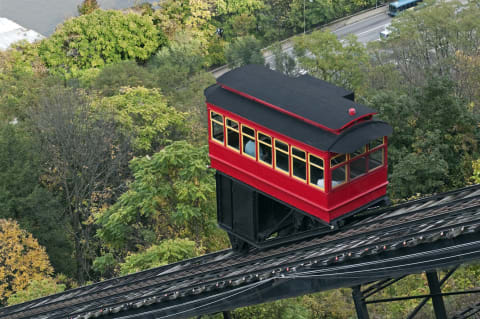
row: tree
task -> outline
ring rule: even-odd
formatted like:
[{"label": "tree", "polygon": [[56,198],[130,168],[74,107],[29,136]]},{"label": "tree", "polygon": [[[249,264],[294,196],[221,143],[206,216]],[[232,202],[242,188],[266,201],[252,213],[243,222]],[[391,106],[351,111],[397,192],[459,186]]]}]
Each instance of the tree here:
[{"label": "tree", "polygon": [[8,298],[7,302],[9,306],[16,304],[25,302],[64,291],[67,285],[57,283],[56,279],[48,277],[40,280],[33,280],[22,290],[17,291]]},{"label": "tree", "polygon": [[296,62],[294,57],[287,52],[284,52],[280,44],[275,44],[272,48],[272,53],[274,57],[274,69],[287,75],[292,76],[296,75],[297,71],[297,67]]},{"label": "tree", "polygon": [[62,89],[54,88],[43,97],[37,107],[31,110],[31,121],[40,144],[45,153],[44,161],[48,167],[46,174],[47,184],[61,196],[65,209],[64,215],[68,216],[70,235],[74,244],[74,253],[78,282],[84,283],[89,274],[91,263],[96,248],[92,213],[115,200],[120,188],[128,174],[127,165],[130,154],[129,138],[121,133],[112,114],[93,109],[87,99],[79,92],[69,89]]},{"label": "tree", "polygon": [[[158,79],[161,81],[169,81],[167,82],[160,82],[160,87],[171,89],[175,87],[175,85],[169,87],[163,83],[179,82],[199,72],[206,64],[203,53],[202,43],[194,37],[194,34],[187,32],[178,32],[176,35],[175,40],[170,42],[169,45],[162,48],[152,57],[148,63],[149,69],[156,70],[168,69],[170,72],[173,67],[178,71],[172,73],[164,79]],[[173,80],[171,76],[175,76]]]},{"label": "tree", "polygon": [[175,40],[177,34],[186,32],[192,35],[196,40],[200,42],[202,51],[205,55],[207,52],[208,44],[215,32],[215,28],[211,23],[212,17],[216,0],[162,0],[160,8],[153,13],[153,17],[160,29],[165,33],[169,40]]},{"label": "tree", "polygon": [[216,11],[217,13],[215,17],[217,27],[223,30],[222,36],[229,40],[236,37],[241,37],[249,35],[255,30],[257,23],[256,15],[264,6],[264,2],[260,0],[245,0],[241,1],[235,0],[221,0],[217,2]]},{"label": "tree", "polygon": [[97,0],[84,0],[81,5],[77,6],[77,9],[80,15],[83,15],[92,13],[94,10],[99,9],[99,4],[98,6]]},{"label": "tree", "polygon": [[122,61],[118,63],[108,65],[101,69],[99,73],[91,82],[86,85],[89,89],[99,90],[103,96],[112,96],[118,94],[122,87],[139,87],[152,88],[156,86],[156,80],[154,75],[146,68],[137,64],[135,61]]},{"label": "tree", "polygon": [[179,112],[172,107],[168,106],[162,94],[156,89],[148,89],[141,87],[135,88],[125,88],[118,94],[114,96],[104,98],[96,103],[96,108],[107,110],[115,115],[116,119],[126,134],[131,134],[133,137],[132,145],[135,151],[139,154],[151,153],[159,150],[174,140],[185,136],[187,132],[187,127],[185,123],[186,114]]},{"label": "tree", "polygon": [[203,247],[197,247],[195,242],[188,239],[170,239],[162,241],[159,245],[153,245],[144,251],[134,254],[130,254],[126,257],[124,262],[119,265],[120,269],[120,275],[125,275],[131,273],[137,272],[179,261],[201,255],[203,252]]},{"label": "tree", "polygon": [[452,78],[456,93],[470,102],[478,104],[477,83],[475,76],[480,55],[478,48],[480,44],[480,26],[477,19],[480,14],[480,8],[474,0],[464,4],[458,1],[431,1],[420,10],[403,12],[398,18],[393,20],[391,25],[392,33],[387,39],[372,46],[370,52],[378,52],[374,55],[374,65],[393,65],[401,76],[401,81],[412,86],[421,86],[433,76]]},{"label": "tree", "polygon": [[201,55],[200,43],[191,37],[191,33],[178,34],[176,41],[172,41],[169,46],[161,49],[151,60],[147,65],[148,69],[156,80],[156,85],[167,99],[167,103],[179,111],[188,113],[189,115],[187,123],[191,130],[191,138],[195,141],[204,141],[206,136],[207,127],[205,102],[204,89],[214,83],[215,79],[211,73],[204,70],[205,60]]},{"label": "tree", "polygon": [[46,250],[56,271],[70,274],[74,272],[71,259],[72,249],[71,242],[65,231],[68,226],[62,211],[61,203],[45,186],[42,182],[44,177],[42,163],[41,150],[27,129],[23,127],[24,123],[19,123],[15,125],[0,123],[0,218],[11,218],[17,221],[21,227],[31,233]]},{"label": "tree", "polygon": [[264,64],[265,60],[261,51],[262,47],[261,42],[253,36],[246,36],[238,38],[232,43],[227,47],[226,54],[226,58],[230,67],[238,67],[243,65],[252,64]]},{"label": "tree", "polygon": [[166,239],[179,238],[189,238],[195,241],[199,247],[204,246],[210,251],[223,247],[227,242],[225,236],[220,236],[216,225],[215,184],[212,170],[208,169],[208,150],[207,146],[200,147],[189,144],[185,141],[179,141],[173,143],[151,157],[135,158],[130,164],[135,180],[130,184],[128,189],[113,206],[99,214],[96,221],[99,225],[98,236],[105,242],[107,247],[125,252],[148,246]]},{"label": "tree", "polygon": [[425,86],[412,91],[409,95],[393,91],[386,91],[378,93],[369,100],[372,106],[379,111],[380,116],[394,127],[394,133],[389,140],[389,146],[390,194],[397,199],[409,197],[418,193],[427,194],[463,186],[472,173],[471,163],[477,151],[477,116],[470,111],[464,101],[455,95],[452,82],[443,78],[433,78]]},{"label": "tree", "polygon": [[27,112],[27,108],[35,102],[43,88],[51,86],[53,81],[51,77],[46,77],[47,71],[38,55],[34,44],[24,43],[17,43],[15,49],[0,52],[0,118],[10,121],[16,118],[20,121],[24,119]]},{"label": "tree", "polygon": [[368,56],[362,44],[358,43],[353,35],[346,38],[344,43],[340,42],[333,33],[326,31],[316,31],[310,34],[298,37],[294,39],[294,45],[295,53],[298,57],[299,66],[305,70],[311,75],[335,84],[339,86],[351,89],[360,94],[365,90],[365,70],[368,63]]},{"label": "tree", "polygon": [[90,14],[67,20],[57,29],[53,35],[40,43],[38,50],[39,54],[51,72],[59,72],[68,76],[70,73],[74,76],[78,75],[79,71],[90,68],[100,68],[106,65],[124,60],[146,61],[157,49],[166,43],[166,39],[153,23],[151,17],[111,10],[96,10]]},{"label": "tree", "polygon": [[17,291],[21,290],[27,286],[31,280],[41,280],[51,275],[53,271],[44,248],[38,244],[37,240],[30,234],[20,228],[17,222],[12,220],[0,219],[0,257],[0,302],[4,303],[8,297]]}]

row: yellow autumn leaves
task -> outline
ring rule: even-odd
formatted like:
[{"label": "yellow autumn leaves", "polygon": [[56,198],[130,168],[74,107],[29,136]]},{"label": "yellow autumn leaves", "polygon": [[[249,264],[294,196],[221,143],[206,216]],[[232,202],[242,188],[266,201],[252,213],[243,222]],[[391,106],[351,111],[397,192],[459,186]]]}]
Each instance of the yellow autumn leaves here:
[{"label": "yellow autumn leaves", "polygon": [[20,228],[17,222],[12,220],[0,219],[0,304],[6,300],[11,295],[16,292],[25,288],[33,280],[41,280],[47,278],[53,273],[53,269],[50,263],[44,247],[40,246],[35,238],[31,234]]}]

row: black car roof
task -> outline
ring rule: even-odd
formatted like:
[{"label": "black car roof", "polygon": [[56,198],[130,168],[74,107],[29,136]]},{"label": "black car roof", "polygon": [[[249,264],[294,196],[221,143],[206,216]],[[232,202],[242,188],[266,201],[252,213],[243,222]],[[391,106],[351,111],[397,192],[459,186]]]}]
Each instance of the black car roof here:
[{"label": "black car roof", "polygon": [[[228,72],[217,79],[217,83],[226,89],[254,98],[258,101],[291,115],[305,120],[311,124],[337,133],[354,122],[372,115],[377,111],[353,101],[353,92],[307,75],[296,78],[289,77],[280,72],[274,71],[260,65],[247,65]],[[355,115],[348,114],[351,108],[355,109]]]},{"label": "black car roof", "polygon": [[207,102],[279,133],[304,143],[318,149],[338,153],[350,153],[374,139],[391,134],[392,130],[391,126],[385,122],[374,120],[367,120],[351,126],[338,134],[308,123],[298,118],[294,117],[258,102],[235,93],[224,88],[219,84],[215,84],[205,89],[205,94]]}]

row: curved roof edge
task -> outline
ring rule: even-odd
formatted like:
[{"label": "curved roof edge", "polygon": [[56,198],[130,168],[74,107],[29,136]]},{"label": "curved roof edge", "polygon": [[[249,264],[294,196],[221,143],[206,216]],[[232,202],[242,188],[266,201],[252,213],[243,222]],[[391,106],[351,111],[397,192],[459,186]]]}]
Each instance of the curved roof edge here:
[{"label": "curved roof edge", "polygon": [[358,124],[351,127],[338,136],[328,149],[328,151],[338,153],[349,153],[353,152],[371,141],[384,136],[392,135],[393,129],[388,123],[377,120],[370,120]]}]

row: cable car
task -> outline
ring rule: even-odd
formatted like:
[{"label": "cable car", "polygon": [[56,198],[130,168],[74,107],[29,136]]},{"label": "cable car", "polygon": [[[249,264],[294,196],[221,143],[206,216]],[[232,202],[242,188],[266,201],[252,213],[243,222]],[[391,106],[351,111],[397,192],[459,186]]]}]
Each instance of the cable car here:
[{"label": "cable car", "polygon": [[336,229],[346,217],[386,200],[387,176],[387,137],[393,132],[390,125],[374,118],[376,111],[355,101],[353,92],[307,75],[293,78],[259,65],[248,65],[230,71],[218,78],[216,83],[205,90],[208,115],[210,165],[216,170],[218,224],[229,234],[233,249],[241,250],[248,246],[267,247],[272,242],[283,242],[318,229]]}]

